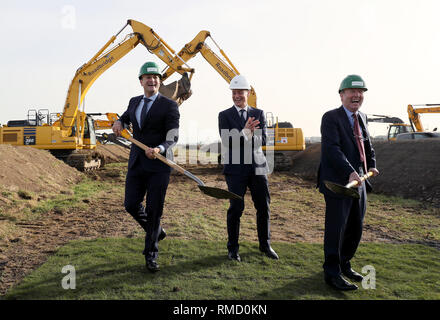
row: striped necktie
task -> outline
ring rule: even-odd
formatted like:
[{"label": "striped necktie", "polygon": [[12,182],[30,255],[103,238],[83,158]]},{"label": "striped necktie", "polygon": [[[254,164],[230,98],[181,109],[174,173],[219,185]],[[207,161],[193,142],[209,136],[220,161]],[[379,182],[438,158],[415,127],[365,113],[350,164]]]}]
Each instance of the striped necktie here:
[{"label": "striped necktie", "polygon": [[353,129],[356,142],[360,155],[360,160],[363,164],[364,170],[364,174],[368,173],[367,172],[367,166],[366,161],[365,150],[362,132],[359,123],[358,119],[357,114],[353,113],[352,116],[354,120],[354,124]]}]

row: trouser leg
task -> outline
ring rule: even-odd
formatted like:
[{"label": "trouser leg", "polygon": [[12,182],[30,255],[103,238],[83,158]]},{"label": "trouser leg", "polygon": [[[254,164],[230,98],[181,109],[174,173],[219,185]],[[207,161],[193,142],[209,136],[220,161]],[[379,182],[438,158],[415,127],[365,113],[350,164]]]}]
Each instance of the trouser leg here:
[{"label": "trouser leg", "polygon": [[[135,220],[143,229],[146,233],[147,238],[147,213],[145,208],[142,204],[144,198],[147,191],[147,182],[148,178],[145,174],[140,168],[136,168],[128,171],[126,178],[125,194],[124,205],[126,210]],[[160,226],[159,233],[164,232]],[[146,251],[144,247],[143,255]]]},{"label": "trouser leg", "polygon": [[169,182],[169,173],[157,172],[148,174],[147,183],[147,197],[146,202],[147,224],[146,223],[147,231],[145,241],[145,254],[147,260],[153,260],[157,258],[158,254],[158,238],[161,231],[160,220],[162,215],[166,192]]},{"label": "trouser leg", "polygon": [[325,260],[323,266],[325,273],[332,276],[338,276],[341,272],[340,265],[341,261],[341,257],[340,255],[346,224],[353,200],[346,198],[337,198],[325,195],[326,208],[325,217],[324,248],[324,256]]},{"label": "trouser leg", "polygon": [[360,242],[362,236],[364,215],[366,210],[366,195],[365,188],[362,188],[360,194],[361,196],[359,200],[354,200],[347,221],[343,239],[341,247],[341,270],[347,270],[351,268],[350,260],[353,258]]},{"label": "trouser leg", "polygon": [[129,170],[126,177],[125,195],[124,204],[126,210],[146,232],[146,221],[147,221],[145,212],[144,207],[142,204],[146,191],[147,187],[145,179],[142,178],[142,173],[135,170]]},{"label": "trouser leg", "polygon": [[266,248],[270,246],[270,220],[269,222],[270,214],[270,196],[269,192],[268,181],[266,175],[254,175],[249,177],[249,187],[256,212],[257,220],[257,228],[259,243],[261,248]]},{"label": "trouser leg", "polygon": [[[238,251],[239,247],[238,241],[239,239],[240,223],[240,219],[242,215],[244,208],[244,200],[231,199],[229,208],[227,212],[227,221],[228,241],[227,245],[228,251]],[[228,190],[240,196],[244,199],[247,187],[247,177],[239,175],[225,175],[226,182],[228,186]]]}]

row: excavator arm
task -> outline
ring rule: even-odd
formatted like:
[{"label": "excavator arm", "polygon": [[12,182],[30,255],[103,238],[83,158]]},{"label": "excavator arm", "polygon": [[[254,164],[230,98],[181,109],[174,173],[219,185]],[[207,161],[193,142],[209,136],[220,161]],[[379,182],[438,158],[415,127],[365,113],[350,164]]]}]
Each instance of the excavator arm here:
[{"label": "excavator arm", "polygon": [[[193,40],[186,44],[177,54],[181,59],[177,61],[177,65],[175,68],[167,67],[162,77],[166,79],[170,76],[184,63],[185,63],[200,53],[204,58],[220,75],[228,84],[235,76],[240,74],[236,67],[232,63],[228,57],[224,52],[217,44],[211,36],[209,31],[201,30]],[[250,95],[248,99],[248,104],[252,107],[257,108],[256,94],[255,90],[251,86]],[[212,40],[219,50],[224,59],[224,60],[220,57],[207,45],[206,40],[209,36]]]},{"label": "excavator arm", "polygon": [[[425,131],[422,123],[421,120],[420,114],[425,113],[440,113],[440,105],[438,104],[425,104],[423,105],[408,105],[407,111],[408,113],[409,120],[411,124],[412,127],[418,132],[423,132]],[[421,108],[414,108],[414,106],[421,106]]]},{"label": "excavator arm", "polygon": [[[146,47],[149,52],[153,53],[168,65],[168,67],[183,75],[187,72],[194,73],[193,69],[183,67],[179,64],[180,58],[174,55],[174,51],[155,33],[153,29],[135,20],[128,20],[126,25],[116,34],[86,63],[77,70],[68,90],[63,112],[59,123],[60,127],[70,135],[75,123],[83,123],[79,111],[81,106],[88,91],[97,78],[133,49],[140,43]],[[185,80],[185,90],[178,95],[178,85],[172,84],[173,90],[168,90],[166,95],[182,104],[183,98],[189,98],[189,80]],[[133,28],[133,33],[127,35],[124,40],[112,48],[108,48],[115,41],[117,37],[129,24]]]}]

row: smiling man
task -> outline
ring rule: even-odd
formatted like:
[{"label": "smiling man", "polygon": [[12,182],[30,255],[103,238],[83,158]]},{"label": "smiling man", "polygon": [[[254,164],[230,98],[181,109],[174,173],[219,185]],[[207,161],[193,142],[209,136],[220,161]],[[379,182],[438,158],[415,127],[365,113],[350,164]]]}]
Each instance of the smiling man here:
[{"label": "smiling man", "polygon": [[[327,112],[323,115],[321,125],[321,160],[318,175],[318,185],[320,192],[324,194],[326,204],[324,242],[324,278],[326,283],[337,290],[357,290],[357,286],[344,279],[342,275],[353,281],[362,281],[363,277],[351,268],[350,261],[354,256],[361,238],[367,198],[366,189],[372,189],[368,181],[362,183],[359,177],[370,171],[375,176],[379,174],[376,165],[375,154],[366,124],[366,115],[359,111],[363,103],[364,93],[367,89],[364,81],[359,75],[348,75],[341,83],[339,90],[342,106],[336,109]],[[334,193],[324,185],[325,180],[344,185],[354,180],[359,182],[358,191],[361,199],[354,199]]]},{"label": "smiling man", "polygon": [[[125,196],[124,204],[126,209],[146,232],[144,253],[147,269],[152,272],[158,271],[160,267],[157,263],[158,251],[158,241],[162,240],[167,235],[160,225],[160,220],[162,215],[165,197],[170,177],[170,167],[155,158],[156,153],[172,155],[172,147],[177,141],[180,116],[176,102],[163,96],[159,92],[161,81],[161,74],[156,63],[147,61],[140,69],[139,78],[144,94],[136,97],[131,98],[127,109],[119,120],[115,122],[112,129],[118,137],[121,133],[124,125],[132,125],[134,138],[150,147],[146,152],[132,143],[126,179]],[[146,195],[146,206],[141,205]]]},{"label": "smiling man", "polygon": [[[264,112],[260,109],[252,108],[247,103],[251,88],[245,77],[237,74],[230,82],[230,87],[232,94],[233,106],[219,113],[219,129],[222,142],[222,155],[224,167],[223,172],[228,186],[228,190],[244,198],[247,188],[249,188],[255,208],[257,217],[257,230],[259,242],[259,249],[268,257],[274,259],[280,259],[270,244],[270,226],[269,222],[270,208],[270,197],[267,178],[268,168],[267,162],[261,147],[266,144],[266,122]],[[231,199],[229,208],[227,212],[228,250],[228,258],[232,260],[241,261],[239,253],[239,241],[240,219],[244,209],[244,200]]]}]

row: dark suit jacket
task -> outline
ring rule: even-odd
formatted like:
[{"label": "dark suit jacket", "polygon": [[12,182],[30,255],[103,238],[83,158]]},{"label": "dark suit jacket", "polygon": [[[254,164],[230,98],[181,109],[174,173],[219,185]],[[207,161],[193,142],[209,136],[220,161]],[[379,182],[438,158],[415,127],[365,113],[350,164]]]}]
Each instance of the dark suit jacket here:
[{"label": "dark suit jacket", "polygon": [[[353,171],[360,172],[360,169],[363,165],[360,159],[360,155],[352,129],[349,120],[343,107],[341,107],[327,112],[323,115],[321,125],[321,160],[318,172],[318,186],[321,193],[332,196],[338,196],[326,188],[323,181],[328,180],[343,185],[348,183],[349,176]],[[367,163],[367,169],[376,167],[375,153],[371,143],[370,136],[366,124],[366,115],[359,111],[359,122],[363,133],[365,150]],[[367,189],[371,188],[367,180]]]},{"label": "dark suit jacket", "polygon": [[[176,102],[159,94],[145,117],[144,122],[140,129],[136,117],[135,112],[139,104],[143,97],[143,95],[131,98],[127,109],[120,118],[120,122],[127,125],[131,123],[133,128],[133,137],[149,147],[155,147],[162,145],[168,155],[172,154],[172,146],[177,143],[178,137],[179,120],[180,116]],[[146,171],[159,172],[170,172],[170,167],[163,163],[157,159],[152,160],[147,158],[144,151],[132,143],[128,166],[129,170],[139,161]]]},{"label": "dark suit jacket", "polygon": [[[247,118],[252,117],[260,121],[259,128],[261,129],[255,131],[253,137],[247,141],[244,138],[240,133],[243,128],[241,124],[240,117],[235,106],[220,112],[218,117],[219,125],[219,130],[222,141],[222,159],[224,164],[223,174],[243,174],[243,166],[251,166],[254,171],[258,174],[268,174],[268,168],[267,162],[261,147],[266,145],[267,132],[266,134],[267,127],[264,112],[260,109],[248,107]],[[240,155],[239,158],[233,158],[233,154]],[[224,131],[222,135],[222,130]]]}]

